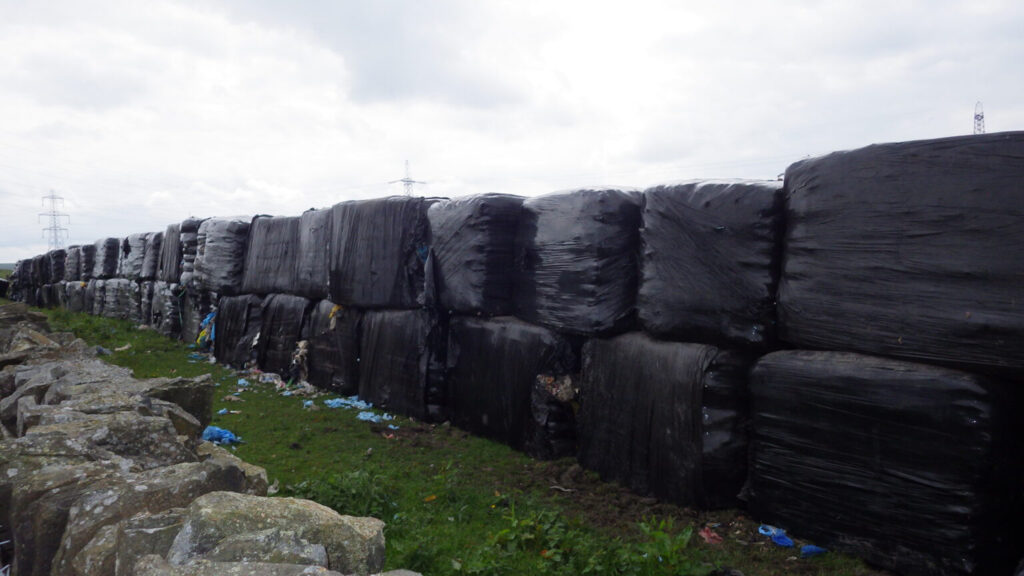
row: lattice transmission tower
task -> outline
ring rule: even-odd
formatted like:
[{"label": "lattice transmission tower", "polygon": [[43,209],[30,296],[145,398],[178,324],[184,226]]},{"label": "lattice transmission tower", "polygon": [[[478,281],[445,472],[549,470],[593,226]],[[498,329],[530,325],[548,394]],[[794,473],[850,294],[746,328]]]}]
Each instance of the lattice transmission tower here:
[{"label": "lattice transmission tower", "polygon": [[398,180],[390,181],[389,184],[401,182],[404,186],[404,194],[410,197],[413,193],[413,184],[426,184],[426,182],[413,180],[410,176],[409,161],[405,160],[405,177]]},{"label": "lattice transmission tower", "polygon": [[974,134],[985,134],[985,123],[983,107],[981,101],[977,101],[974,114]]},{"label": "lattice transmission tower", "polygon": [[48,237],[48,242],[49,250],[55,250],[63,247],[64,241],[68,234],[68,229],[62,226],[63,223],[70,223],[70,216],[58,210],[58,206],[63,206],[64,202],[64,198],[56,195],[54,191],[51,190],[50,194],[42,197],[43,205],[49,204],[49,211],[39,213],[40,220],[45,217],[47,225],[43,230],[43,236]]}]

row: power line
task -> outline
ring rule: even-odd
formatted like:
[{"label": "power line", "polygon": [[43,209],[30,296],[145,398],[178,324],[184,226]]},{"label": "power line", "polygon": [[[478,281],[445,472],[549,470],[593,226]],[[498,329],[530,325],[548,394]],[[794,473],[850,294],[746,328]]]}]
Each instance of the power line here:
[{"label": "power line", "polygon": [[68,235],[68,229],[60,225],[64,219],[70,224],[70,216],[57,210],[58,202],[61,207],[64,203],[64,198],[56,195],[55,191],[51,190],[49,195],[42,197],[44,207],[49,201],[49,210],[46,212],[39,213],[39,217],[47,217],[48,221],[48,226],[43,229],[43,235],[48,237],[48,242],[49,250],[55,250],[63,247],[63,241]]},{"label": "power line", "polygon": [[986,133],[985,124],[983,107],[981,101],[977,101],[974,114],[974,135]]},{"label": "power line", "polygon": [[404,178],[397,180],[390,181],[388,184],[400,182],[404,184],[404,192],[406,196],[411,196],[413,193],[413,184],[426,184],[426,182],[413,180],[410,176],[409,162],[407,159],[405,162],[406,173]]}]

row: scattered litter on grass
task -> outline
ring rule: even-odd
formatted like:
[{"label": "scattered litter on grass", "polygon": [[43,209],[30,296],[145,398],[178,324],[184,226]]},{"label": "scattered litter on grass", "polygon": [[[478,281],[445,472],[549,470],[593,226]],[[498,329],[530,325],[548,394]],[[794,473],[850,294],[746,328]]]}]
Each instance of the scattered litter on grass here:
[{"label": "scattered litter on grass", "polygon": [[357,419],[364,421],[375,423],[380,423],[384,421],[389,421],[394,419],[393,415],[386,413],[382,414],[378,414],[368,411],[362,411],[357,414]]},{"label": "scattered litter on grass", "polygon": [[217,413],[219,415],[225,415],[240,414],[241,412],[242,411],[234,410],[229,410],[225,408],[221,408]]},{"label": "scattered litter on grass", "polygon": [[222,444],[234,444],[242,442],[241,438],[228,430],[214,426],[208,426],[204,431],[202,436],[203,440],[209,441],[219,445]]},{"label": "scattered litter on grass", "polygon": [[115,348],[114,349],[115,352],[121,352],[126,351],[132,348],[132,344],[128,343],[123,346]]},{"label": "scattered litter on grass", "polygon": [[827,552],[827,549],[818,546],[812,545],[805,545],[800,549],[800,558],[808,558],[823,554]]},{"label": "scattered litter on grass", "polygon": [[246,387],[250,386],[250,382],[247,379],[243,378],[239,378],[237,381],[237,385],[240,387]]},{"label": "scattered litter on grass", "polygon": [[769,525],[763,524],[758,529],[759,533],[766,536],[769,536],[772,542],[781,547],[793,547],[794,543],[786,534],[786,530]]},{"label": "scattered litter on grass", "polygon": [[704,542],[710,545],[722,544],[723,540],[722,536],[716,533],[711,526],[704,526],[699,532],[700,537],[704,540]]},{"label": "scattered litter on grass", "polygon": [[388,429],[393,430],[398,430],[400,426],[396,425],[390,424],[387,427]]},{"label": "scattered litter on grass", "polygon": [[324,400],[325,405],[330,408],[339,408],[365,410],[371,409],[373,404],[360,400],[357,395],[345,398],[337,398]]},{"label": "scattered litter on grass", "polygon": [[244,399],[241,398],[236,395],[237,393],[233,394],[231,394],[223,397],[221,401],[232,402],[244,402]]}]

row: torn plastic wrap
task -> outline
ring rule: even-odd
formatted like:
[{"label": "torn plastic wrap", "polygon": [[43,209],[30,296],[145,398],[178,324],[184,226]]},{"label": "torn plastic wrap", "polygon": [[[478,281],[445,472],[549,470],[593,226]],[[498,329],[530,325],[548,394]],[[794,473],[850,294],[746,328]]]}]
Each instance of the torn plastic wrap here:
[{"label": "torn plastic wrap", "polygon": [[359,398],[394,413],[430,421],[438,420],[444,403],[444,378],[443,351],[446,344],[443,329],[434,314],[425,309],[408,310],[369,311],[363,315],[362,326],[359,383]]},{"label": "torn plastic wrap", "polygon": [[347,396],[357,394],[359,386],[359,340],[362,314],[360,311],[339,306],[328,300],[320,300],[310,313],[309,325],[308,380],[314,386]]},{"label": "torn plastic wrap", "polygon": [[779,297],[779,313],[783,339],[802,347],[864,352],[986,370],[991,367],[1024,374],[1024,306],[1021,299],[1024,258],[1008,257],[1007,251],[1024,243],[1024,131],[878,145],[797,162],[786,170],[788,201],[786,246]]},{"label": "torn plastic wrap", "polygon": [[441,201],[431,206],[428,211],[431,233],[434,275],[437,305],[445,311],[493,316],[512,313],[513,307],[515,245],[523,201],[522,197],[503,194],[484,194],[458,199]]},{"label": "torn plastic wrap", "polygon": [[85,296],[86,312],[96,316],[102,316],[105,302],[105,280],[97,279],[93,279],[88,282],[86,289]]},{"label": "torn plastic wrap", "polygon": [[791,351],[769,354],[758,362],[751,374],[752,453],[748,494],[750,508],[757,518],[821,545],[861,556],[869,562],[905,575],[1009,574],[1015,554],[1022,549],[1020,517],[1019,435],[1010,428],[1015,408],[1006,396],[1012,387],[961,371],[851,353]]},{"label": "torn plastic wrap", "polygon": [[217,304],[217,293],[198,291],[193,288],[182,286],[179,296],[179,302],[181,318],[181,340],[190,344],[197,343],[197,339],[202,329],[201,323]]},{"label": "torn plastic wrap", "polygon": [[195,272],[195,262],[198,251],[199,237],[199,230],[201,225],[206,219],[191,217],[182,221],[180,228],[180,234],[179,238],[181,245],[182,256],[181,273],[181,278],[180,282],[183,286],[188,287],[193,285]]},{"label": "torn plastic wrap", "polygon": [[81,260],[81,253],[80,246],[75,246],[71,246],[67,249],[65,258],[64,275],[65,280],[71,282],[81,280],[80,264]]},{"label": "torn plastic wrap", "polygon": [[584,344],[578,430],[580,465],[598,472],[603,479],[617,481],[640,493],[649,494],[683,505],[704,508],[734,507],[746,477],[747,441],[747,373],[751,362],[741,354],[707,345],[657,341],[641,333],[630,333],[611,339],[593,339]]},{"label": "torn plastic wrap", "polygon": [[305,327],[311,303],[308,299],[286,294],[271,294],[263,300],[261,312],[261,328],[257,348],[259,365],[262,370],[279,374],[286,381],[292,377],[291,363],[293,354],[299,341],[305,339]]},{"label": "torn plastic wrap", "polygon": [[50,268],[49,275],[49,282],[55,284],[59,282],[65,281],[66,270],[65,266],[67,252],[63,249],[56,249],[48,252],[47,257],[49,261]]},{"label": "torn plastic wrap", "polygon": [[558,330],[586,335],[608,334],[629,329],[635,321],[635,303],[638,275],[640,208],[640,194],[610,189],[584,189],[529,198],[525,202],[519,234],[518,277],[516,288],[516,317]]},{"label": "torn plastic wrap", "polygon": [[645,331],[674,340],[764,348],[773,345],[776,335],[775,299],[781,261],[784,208],[783,183],[776,181],[697,181],[650,188],[644,192],[642,239],[641,279],[637,303],[638,316]]},{"label": "torn plastic wrap", "polygon": [[322,210],[309,210],[303,213],[299,219],[298,240],[298,256],[296,264],[296,277],[294,287],[295,294],[314,300],[326,299],[329,293],[328,288],[331,232],[331,209]]},{"label": "torn plastic wrap", "polygon": [[214,354],[218,362],[236,368],[244,368],[247,362],[255,361],[254,342],[261,329],[261,319],[262,299],[254,295],[240,295],[242,296],[224,297],[219,300],[215,322],[216,334],[214,341]]},{"label": "torn plastic wrap", "polygon": [[93,278],[105,280],[117,277],[121,240],[117,238],[104,238],[96,241],[94,245],[96,249],[94,266],[93,271]]},{"label": "torn plastic wrap", "polygon": [[151,309],[151,317],[148,324],[160,333],[171,338],[177,338],[181,335],[182,315],[179,296],[182,288],[177,284],[170,284],[160,281],[153,283],[153,291]]},{"label": "torn plastic wrap", "polygon": [[79,280],[84,281],[92,280],[95,264],[96,248],[94,244],[86,244],[79,247],[80,256],[79,265]]},{"label": "torn plastic wrap", "polygon": [[202,241],[198,243],[195,264],[194,283],[199,290],[215,292],[219,295],[235,295],[241,291],[244,270],[246,249],[250,224],[249,220],[225,219],[215,218],[204,221],[200,226],[199,236]]},{"label": "torn plastic wrap", "polygon": [[457,317],[451,319],[447,360],[448,416],[454,424],[465,430],[500,441],[535,457],[549,459],[575,455],[576,437],[572,402],[575,397],[576,356],[570,343],[566,338],[542,327],[531,325],[511,317],[481,318]]},{"label": "torn plastic wrap", "polygon": [[121,241],[121,249],[119,261],[119,269],[118,276],[130,280],[140,280],[146,249],[146,233],[136,233],[128,236]]},{"label": "torn plastic wrap", "polygon": [[69,312],[78,313],[86,311],[85,304],[85,293],[87,284],[79,281],[67,282],[65,287],[66,297],[66,307]]},{"label": "torn plastic wrap", "polygon": [[435,200],[416,197],[401,196],[339,203],[331,208],[332,224],[330,271],[330,300],[342,305],[366,308],[413,309],[424,304],[424,267],[429,254],[429,226],[426,215],[427,209]]},{"label": "torn plastic wrap", "polygon": [[160,254],[163,237],[163,232],[151,232],[146,235],[145,252],[144,251],[142,266],[140,272],[140,279],[144,281],[151,281],[156,279],[158,274],[160,263]]},{"label": "torn plastic wrap", "polygon": [[298,251],[298,234],[300,221],[299,217],[279,217],[257,216],[252,220],[249,231],[249,243],[246,249],[242,289],[243,293],[264,294],[280,293],[291,294],[295,291],[295,273]]},{"label": "torn plastic wrap", "polygon": [[160,261],[157,279],[166,284],[176,284],[180,281],[182,269],[182,249],[180,239],[180,224],[171,224],[167,228],[163,235],[160,251]]}]

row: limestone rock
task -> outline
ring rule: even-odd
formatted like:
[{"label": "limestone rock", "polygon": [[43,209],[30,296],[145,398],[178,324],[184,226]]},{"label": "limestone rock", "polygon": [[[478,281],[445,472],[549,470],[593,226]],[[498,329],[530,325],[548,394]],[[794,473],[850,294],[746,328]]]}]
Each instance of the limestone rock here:
[{"label": "limestone rock", "polygon": [[100,529],[81,553],[77,555],[72,565],[72,573],[76,576],[113,576],[115,567],[115,558],[118,534],[116,525],[108,525]]},{"label": "limestone rock", "polygon": [[134,567],[137,561],[146,555],[155,554],[163,558],[166,554],[184,523],[184,508],[173,508],[155,514],[141,513],[122,521],[118,525],[115,572],[115,576],[132,576]]},{"label": "limestone rock", "polygon": [[331,509],[311,501],[289,498],[265,498],[226,492],[214,492],[198,498],[188,508],[185,524],[168,553],[167,558],[172,564],[180,565],[209,553],[228,537],[275,528],[294,530],[297,536],[310,543],[323,545],[327,552],[330,569],[346,573],[369,574],[379,571],[384,562],[384,549],[383,522],[373,518],[360,518],[340,515]]},{"label": "limestone rock", "polygon": [[212,418],[215,383],[209,374],[190,379],[186,378],[169,378],[147,380],[139,382],[144,394],[153,398],[167,401],[176,404],[192,415],[199,421],[201,430],[208,426]]},{"label": "limestone rock", "polygon": [[197,453],[201,460],[211,459],[224,460],[241,468],[245,474],[245,487],[242,491],[247,494],[258,496],[267,496],[269,487],[267,474],[265,469],[242,460],[226,449],[211,442],[201,442],[197,448]]},{"label": "limestone rock", "polygon": [[293,531],[272,528],[265,530],[229,536],[218,543],[216,547],[204,556],[204,560],[235,562],[266,562],[270,563],[311,565],[328,567],[328,559],[326,550],[322,544],[313,544],[301,538]]},{"label": "limestone rock", "polygon": [[183,566],[172,565],[158,556],[150,555],[143,558],[135,565],[135,576],[346,576],[342,573],[317,566],[308,566],[289,564],[255,563],[251,562],[213,562],[202,560],[198,560]]}]

